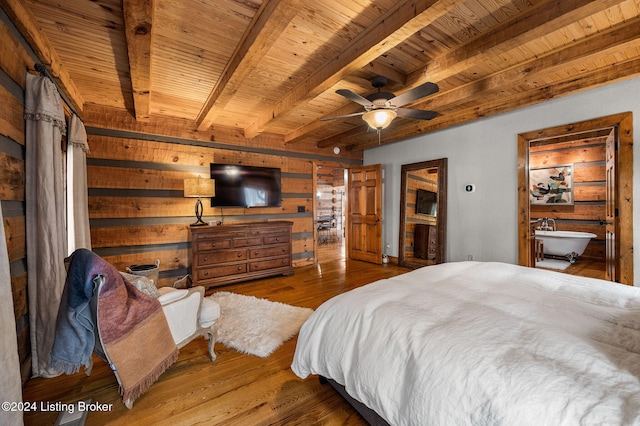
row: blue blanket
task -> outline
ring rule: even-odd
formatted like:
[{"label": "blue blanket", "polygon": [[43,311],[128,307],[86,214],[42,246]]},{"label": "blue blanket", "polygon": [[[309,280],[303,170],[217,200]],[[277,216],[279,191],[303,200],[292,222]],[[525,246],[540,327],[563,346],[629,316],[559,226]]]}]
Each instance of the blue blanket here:
[{"label": "blue blanket", "polygon": [[50,364],[54,369],[67,374],[78,372],[83,364],[87,369],[91,364],[91,358],[95,342],[95,321],[91,313],[90,304],[98,285],[93,280],[96,275],[93,271],[103,260],[90,250],[78,249],[71,256],[66,281],[57,317],[56,334],[50,357]]}]

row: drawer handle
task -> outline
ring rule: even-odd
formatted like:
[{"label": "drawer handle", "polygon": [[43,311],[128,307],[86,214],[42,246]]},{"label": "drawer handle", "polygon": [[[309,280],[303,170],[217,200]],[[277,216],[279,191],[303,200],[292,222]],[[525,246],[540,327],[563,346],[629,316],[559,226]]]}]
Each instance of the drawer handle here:
[{"label": "drawer handle", "polygon": [[239,258],[242,257],[242,253],[237,253],[237,257]]},{"label": "drawer handle", "polygon": [[288,263],[288,261],[284,259],[281,261],[283,265]]},{"label": "drawer handle", "polygon": [[255,255],[257,255],[255,256],[259,255],[259,251],[255,251],[254,254]]},{"label": "drawer handle", "polygon": [[242,271],[243,267],[242,269],[242,266],[238,266],[237,269],[238,271]]},{"label": "drawer handle", "polygon": [[208,276],[209,274],[210,273],[206,272],[202,274],[205,276]]},{"label": "drawer handle", "polygon": [[277,237],[276,236],[275,241],[280,241],[280,239],[281,238]]},{"label": "drawer handle", "polygon": [[208,257],[204,257],[203,259],[206,263],[208,261]]},{"label": "drawer handle", "polygon": [[212,243],[211,246],[213,248],[217,247],[216,246],[216,243]]}]

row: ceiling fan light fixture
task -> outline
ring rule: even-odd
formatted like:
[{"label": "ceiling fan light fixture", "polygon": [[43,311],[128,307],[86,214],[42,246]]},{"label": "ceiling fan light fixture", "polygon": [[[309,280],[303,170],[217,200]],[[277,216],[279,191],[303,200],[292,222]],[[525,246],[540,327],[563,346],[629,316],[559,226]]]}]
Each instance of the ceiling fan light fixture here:
[{"label": "ceiling fan light fixture", "polygon": [[392,121],[397,115],[395,111],[391,109],[377,109],[366,112],[362,116],[363,120],[373,129],[377,130],[381,130],[386,128],[390,125]]}]

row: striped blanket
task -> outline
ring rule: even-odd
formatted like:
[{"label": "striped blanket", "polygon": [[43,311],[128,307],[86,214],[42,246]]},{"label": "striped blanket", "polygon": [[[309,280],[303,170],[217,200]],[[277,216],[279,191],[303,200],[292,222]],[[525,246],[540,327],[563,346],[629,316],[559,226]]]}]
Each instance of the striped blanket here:
[{"label": "striped blanket", "polygon": [[[82,365],[89,366],[91,354],[97,338],[118,379],[123,400],[128,407],[153,384],[163,372],[177,360],[178,350],[172,337],[161,306],[157,299],[152,298],[135,289],[113,266],[91,251],[80,248],[72,254],[63,299],[60,306],[56,328],[56,337],[51,357],[53,367],[68,374],[78,371]],[[95,291],[99,291],[96,313],[91,312],[89,306]],[[93,333],[96,322],[98,334]]]}]

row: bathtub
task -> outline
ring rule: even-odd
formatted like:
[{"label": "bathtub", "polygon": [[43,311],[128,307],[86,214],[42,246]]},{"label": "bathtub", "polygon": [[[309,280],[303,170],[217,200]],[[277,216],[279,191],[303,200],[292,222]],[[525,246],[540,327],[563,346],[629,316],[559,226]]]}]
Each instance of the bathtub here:
[{"label": "bathtub", "polygon": [[535,230],[535,238],[543,241],[543,251],[545,255],[565,256],[572,263],[576,262],[577,257],[583,254],[591,239],[598,237],[592,233],[569,231],[545,231]]}]

